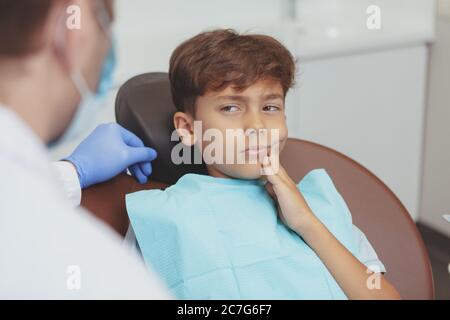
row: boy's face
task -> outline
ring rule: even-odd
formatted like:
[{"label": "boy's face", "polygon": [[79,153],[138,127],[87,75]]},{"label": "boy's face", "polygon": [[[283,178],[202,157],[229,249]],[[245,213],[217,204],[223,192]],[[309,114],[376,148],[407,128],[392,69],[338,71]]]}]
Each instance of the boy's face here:
[{"label": "boy's face", "polygon": [[[175,127],[191,132],[191,141],[195,141],[196,146],[202,150],[210,175],[218,177],[228,177],[244,179],[257,179],[261,177],[261,163],[263,156],[275,152],[280,152],[284,146],[287,139],[288,133],[286,122],[284,101],[285,99],[283,90],[278,80],[261,80],[242,91],[237,91],[231,86],[219,91],[207,91],[204,95],[197,98],[195,112],[195,117],[181,112],[176,113],[174,117]],[[221,133],[222,139],[220,143],[223,154],[218,157],[223,160],[209,165],[204,156],[211,153],[211,145],[214,141],[205,141],[203,133],[213,128],[217,133]],[[193,129],[194,121],[202,121],[202,137],[197,137]],[[231,154],[233,160],[231,164],[226,158]],[[244,164],[237,162],[238,157],[245,160]]]}]

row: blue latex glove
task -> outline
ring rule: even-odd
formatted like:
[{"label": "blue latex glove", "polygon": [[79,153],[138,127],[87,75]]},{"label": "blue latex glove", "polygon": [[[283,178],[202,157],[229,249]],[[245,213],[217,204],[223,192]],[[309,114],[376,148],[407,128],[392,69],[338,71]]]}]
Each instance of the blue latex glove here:
[{"label": "blue latex glove", "polygon": [[115,123],[99,125],[84,141],[83,140],[71,155],[63,160],[70,161],[76,168],[82,189],[92,185],[110,180],[128,168],[134,177],[142,184],[147,182],[148,177],[152,172],[151,162],[158,156],[155,150],[144,146],[143,142],[134,134]]}]

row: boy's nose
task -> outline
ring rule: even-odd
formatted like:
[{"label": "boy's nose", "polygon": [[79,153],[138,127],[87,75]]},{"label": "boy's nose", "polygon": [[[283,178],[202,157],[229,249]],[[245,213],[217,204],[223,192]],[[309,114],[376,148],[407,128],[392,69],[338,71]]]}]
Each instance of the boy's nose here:
[{"label": "boy's nose", "polygon": [[245,131],[249,131],[253,130],[256,131],[257,134],[259,130],[265,129],[265,125],[260,116],[258,113],[251,113],[247,122],[246,123]]}]

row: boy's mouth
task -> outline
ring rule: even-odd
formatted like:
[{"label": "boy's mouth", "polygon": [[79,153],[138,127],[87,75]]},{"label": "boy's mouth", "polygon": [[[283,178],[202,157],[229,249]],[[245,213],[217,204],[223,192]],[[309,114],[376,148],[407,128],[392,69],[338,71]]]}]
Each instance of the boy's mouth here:
[{"label": "boy's mouth", "polygon": [[267,154],[269,149],[268,147],[265,146],[263,147],[248,148],[243,151],[243,152],[249,155],[254,155]]},{"label": "boy's mouth", "polygon": [[267,145],[263,146],[250,146],[240,152],[250,155],[268,155],[272,149],[273,148],[279,144],[279,142],[277,142],[273,144],[268,146]]}]

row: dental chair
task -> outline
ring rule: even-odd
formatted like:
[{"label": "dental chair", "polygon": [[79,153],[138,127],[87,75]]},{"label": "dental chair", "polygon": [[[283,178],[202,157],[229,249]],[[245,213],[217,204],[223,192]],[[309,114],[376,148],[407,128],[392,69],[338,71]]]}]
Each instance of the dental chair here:
[{"label": "dental chair", "polygon": [[[294,181],[298,182],[306,173],[315,168],[325,168],[329,174],[351,210],[354,223],[364,232],[387,269],[386,277],[396,286],[403,299],[434,299],[434,289],[430,261],[422,239],[413,220],[403,205],[390,189],[379,179],[364,167],[348,157],[334,150],[318,144],[298,139],[289,139],[281,155],[281,162]],[[167,73],[147,73],[135,77],[127,81],[119,90],[116,100],[116,114],[117,122],[140,137],[146,145],[155,148],[158,152],[158,158],[153,163],[153,173],[149,182],[141,186],[130,176],[123,174],[108,182],[91,187],[83,191],[81,204],[123,236],[127,231],[129,223],[125,205],[125,194],[145,189],[162,189],[174,183],[183,175],[189,172],[207,174],[204,165],[174,165],[171,160],[171,147],[179,141],[170,142],[173,129],[172,116],[176,109],[172,102],[168,77]]]}]

